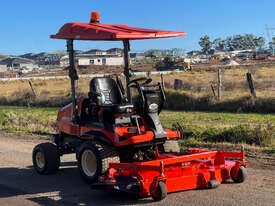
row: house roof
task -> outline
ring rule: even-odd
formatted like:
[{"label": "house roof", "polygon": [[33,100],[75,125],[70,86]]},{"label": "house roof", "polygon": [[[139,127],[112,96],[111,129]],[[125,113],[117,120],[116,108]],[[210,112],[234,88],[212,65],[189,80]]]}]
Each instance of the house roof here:
[{"label": "house roof", "polygon": [[93,49],[89,50],[85,52],[82,53],[86,54],[89,54],[99,52],[106,52],[104,50],[98,49]]},{"label": "house roof", "polygon": [[85,40],[90,40],[117,41],[125,39],[135,40],[144,39],[148,39],[165,38],[170,37],[185,36],[186,34],[185,32],[173,31],[167,31],[148,29],[132,27],[125,25],[115,25],[95,23],[67,23],[61,27],[57,34],[51,36],[51,38],[62,39]]}]

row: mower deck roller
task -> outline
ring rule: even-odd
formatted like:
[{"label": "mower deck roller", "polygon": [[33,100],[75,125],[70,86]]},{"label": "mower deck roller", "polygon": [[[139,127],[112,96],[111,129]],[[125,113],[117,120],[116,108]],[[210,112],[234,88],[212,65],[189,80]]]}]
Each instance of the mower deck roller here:
[{"label": "mower deck roller", "polygon": [[[137,194],[144,197],[151,196],[156,200],[161,199],[162,193],[166,193],[199,188],[215,188],[220,184],[232,178],[236,182],[243,182],[246,177],[246,173],[245,168],[247,163],[244,159],[244,152],[234,152],[214,151],[210,151],[198,149],[189,149],[187,154],[182,155],[180,154],[177,155],[159,154],[156,160],[146,162],[124,163],[109,163],[109,175],[102,176],[99,183],[92,184],[92,187],[98,189],[106,187],[133,193]],[[225,160],[228,158],[240,159],[236,161]],[[163,182],[161,187],[159,187],[160,182]]]},{"label": "mower deck roller", "polygon": [[[54,143],[43,143],[35,147],[33,151],[33,162],[35,170],[42,175],[57,172],[60,165],[60,156],[67,154],[75,153],[80,173],[85,182],[98,189],[114,189],[134,193],[143,197],[152,196],[154,200],[163,200],[169,192],[208,187],[213,188],[230,178],[235,182],[243,182],[246,177],[246,164],[244,152],[209,151],[198,149],[190,149],[184,153],[180,151],[177,140],[182,137],[184,132],[179,124],[175,124],[174,130],[163,127],[160,121],[159,116],[166,99],[164,89],[161,83],[152,83],[151,77],[135,77],[130,62],[130,40],[165,38],[170,37],[185,36],[185,32],[173,31],[165,31],[131,27],[124,25],[118,25],[100,24],[99,13],[92,13],[90,23],[69,23],[62,26],[57,34],[50,36],[54,38],[67,40],[67,50],[69,54],[69,75],[71,82],[72,103],[65,106],[58,112],[56,126],[58,133],[54,137]],[[122,41],[124,49],[124,72],[125,82],[124,87],[118,74],[115,79],[109,76],[92,78],[88,98],[77,99],[76,83],[78,77],[75,65],[74,49],[73,44],[74,40],[115,41]],[[239,159],[233,161],[227,158]]]}]

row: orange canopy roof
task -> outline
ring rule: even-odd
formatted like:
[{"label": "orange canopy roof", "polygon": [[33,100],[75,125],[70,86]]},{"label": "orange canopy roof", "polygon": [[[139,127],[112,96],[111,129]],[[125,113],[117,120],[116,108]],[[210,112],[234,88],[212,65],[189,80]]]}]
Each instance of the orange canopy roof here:
[{"label": "orange canopy roof", "polygon": [[51,35],[51,38],[62,39],[85,40],[92,40],[113,41],[117,41],[125,39],[133,40],[146,39],[166,38],[169,37],[185,36],[186,34],[185,32],[173,31],[167,31],[147,29],[142,28],[130,27],[126,25],[114,25],[95,23],[67,23],[60,28],[59,32],[55,35]]}]

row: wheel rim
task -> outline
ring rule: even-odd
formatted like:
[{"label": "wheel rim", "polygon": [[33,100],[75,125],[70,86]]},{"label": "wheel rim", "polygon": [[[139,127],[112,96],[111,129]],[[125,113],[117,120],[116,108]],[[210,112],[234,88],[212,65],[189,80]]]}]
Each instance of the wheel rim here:
[{"label": "wheel rim", "polygon": [[36,163],[39,168],[42,169],[45,167],[45,158],[43,153],[39,151],[39,152],[36,153]]},{"label": "wheel rim", "polygon": [[94,154],[91,150],[88,149],[84,151],[81,158],[81,162],[82,168],[86,176],[87,176],[91,177],[95,175],[97,168],[97,163],[96,158]]}]

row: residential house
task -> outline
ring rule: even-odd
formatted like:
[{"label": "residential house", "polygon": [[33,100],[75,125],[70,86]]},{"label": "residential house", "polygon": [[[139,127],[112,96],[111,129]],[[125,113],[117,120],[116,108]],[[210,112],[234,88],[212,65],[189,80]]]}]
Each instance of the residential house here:
[{"label": "residential house", "polygon": [[81,66],[98,65],[115,66],[119,66],[124,64],[124,60],[123,57],[114,55],[98,55],[84,54],[80,54],[82,55],[77,55],[76,59],[78,60],[78,65]]},{"label": "residential house", "polygon": [[70,56],[66,55],[62,57],[61,57],[59,61],[59,65],[62,67],[66,67],[69,66],[69,57]]},{"label": "residential house", "polygon": [[37,67],[37,66],[34,61],[29,59],[18,57],[11,57],[6,59],[5,59],[1,61],[2,64],[6,64],[9,69],[13,70],[17,70],[21,68],[22,67],[30,68],[34,68]]},{"label": "residential house", "polygon": [[137,60],[143,60],[144,59],[146,55],[143,53],[130,53],[130,58]]},{"label": "residential house", "polygon": [[9,69],[8,68],[6,64],[0,64],[0,72],[5,72]]},{"label": "residential house", "polygon": [[84,54],[95,55],[107,55],[107,52],[99,49],[93,49],[91,50],[90,50],[86,52],[82,53]]}]

